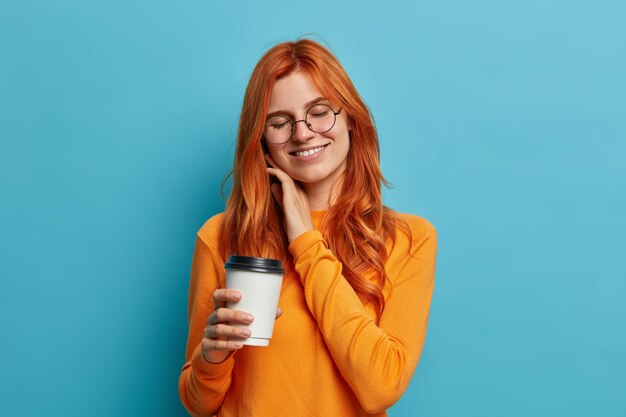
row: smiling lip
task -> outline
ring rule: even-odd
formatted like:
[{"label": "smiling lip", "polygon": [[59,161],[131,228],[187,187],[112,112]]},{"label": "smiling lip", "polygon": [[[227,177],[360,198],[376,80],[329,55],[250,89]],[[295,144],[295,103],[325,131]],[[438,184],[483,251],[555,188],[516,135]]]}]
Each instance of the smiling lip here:
[{"label": "smiling lip", "polygon": [[296,151],[289,152],[290,155],[294,156],[297,160],[304,161],[308,161],[316,158],[322,154],[325,149],[329,144],[319,145],[321,146],[303,148]]}]

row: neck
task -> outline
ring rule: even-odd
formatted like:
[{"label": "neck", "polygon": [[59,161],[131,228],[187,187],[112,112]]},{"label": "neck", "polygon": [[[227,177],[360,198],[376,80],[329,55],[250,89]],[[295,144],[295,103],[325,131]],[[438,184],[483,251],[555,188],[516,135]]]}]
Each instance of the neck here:
[{"label": "neck", "polygon": [[315,184],[300,184],[308,199],[310,210],[326,210],[335,202],[341,188],[342,176],[340,176],[335,181]]}]

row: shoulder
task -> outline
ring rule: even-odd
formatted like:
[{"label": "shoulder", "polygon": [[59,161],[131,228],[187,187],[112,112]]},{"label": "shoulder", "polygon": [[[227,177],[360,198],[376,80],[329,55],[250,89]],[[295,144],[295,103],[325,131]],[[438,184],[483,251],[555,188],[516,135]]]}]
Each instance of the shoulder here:
[{"label": "shoulder", "polygon": [[[426,219],[420,216],[414,214],[402,213],[396,213],[399,219],[405,223],[409,228],[413,235],[413,238],[425,235],[432,235],[436,236],[437,232],[436,229],[432,223]],[[397,229],[399,228],[397,225]]]},{"label": "shoulder", "polygon": [[200,239],[209,246],[214,249],[217,249],[222,231],[222,227],[224,220],[224,212],[215,215],[209,218],[200,228],[197,233],[198,238]]},{"label": "shoulder", "polygon": [[428,242],[428,246],[437,246],[437,231],[434,225],[428,220],[418,215],[405,213],[400,213],[396,212],[397,219],[396,224],[396,245],[400,251],[405,251],[415,253],[421,248],[424,248],[424,244]]}]

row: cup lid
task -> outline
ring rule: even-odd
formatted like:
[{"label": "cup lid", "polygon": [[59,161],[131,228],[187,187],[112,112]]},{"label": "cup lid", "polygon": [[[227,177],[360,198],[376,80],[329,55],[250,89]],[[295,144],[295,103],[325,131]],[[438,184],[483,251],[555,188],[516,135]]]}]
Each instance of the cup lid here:
[{"label": "cup lid", "polygon": [[224,268],[234,268],[266,273],[277,273],[284,274],[284,270],[281,266],[281,261],[273,259],[235,255],[231,255],[225,264]]}]

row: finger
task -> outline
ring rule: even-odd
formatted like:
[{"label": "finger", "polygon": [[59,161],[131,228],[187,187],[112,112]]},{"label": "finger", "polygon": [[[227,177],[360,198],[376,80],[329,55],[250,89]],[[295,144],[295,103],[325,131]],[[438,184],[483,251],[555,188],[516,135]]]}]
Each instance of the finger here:
[{"label": "finger", "polygon": [[277,307],[277,309],[275,319],[277,319],[283,314],[283,310],[279,307]]},{"label": "finger", "polygon": [[230,301],[236,302],[240,300],[242,295],[239,291],[231,289],[216,289],[213,293],[214,309],[219,309],[217,308],[225,307],[227,302]]},{"label": "finger", "polygon": [[249,324],[253,321],[253,316],[250,314],[242,311],[221,307],[220,307],[211,314],[207,320],[207,323],[210,325],[227,322],[231,323],[244,324],[244,325]]},{"label": "finger", "polygon": [[280,181],[280,185],[282,189],[284,195],[293,196],[294,198],[299,195],[298,188],[294,181],[288,174],[283,171],[279,169],[271,168],[267,168],[267,172],[272,175],[273,175]]},{"label": "finger", "polygon": [[279,184],[273,183],[270,187],[272,194],[274,198],[282,208],[283,200],[282,196],[283,196],[282,188]]},{"label": "finger", "polygon": [[274,161],[270,154],[264,154],[265,158],[269,165],[274,168],[277,168],[277,164]]},{"label": "finger", "polygon": [[285,173],[282,169],[278,168],[267,167],[266,169],[269,174],[275,176],[281,183],[285,183],[293,180]]},{"label": "finger", "polygon": [[211,326],[209,326],[205,329],[204,336],[210,338],[225,338],[229,339],[234,338],[245,338],[249,337],[251,333],[249,329],[245,328],[241,328],[221,323]]},{"label": "finger", "polygon": [[202,342],[203,351],[208,351],[208,352],[216,350],[237,350],[243,347],[243,342],[235,340],[234,341],[214,339],[204,338]]}]

